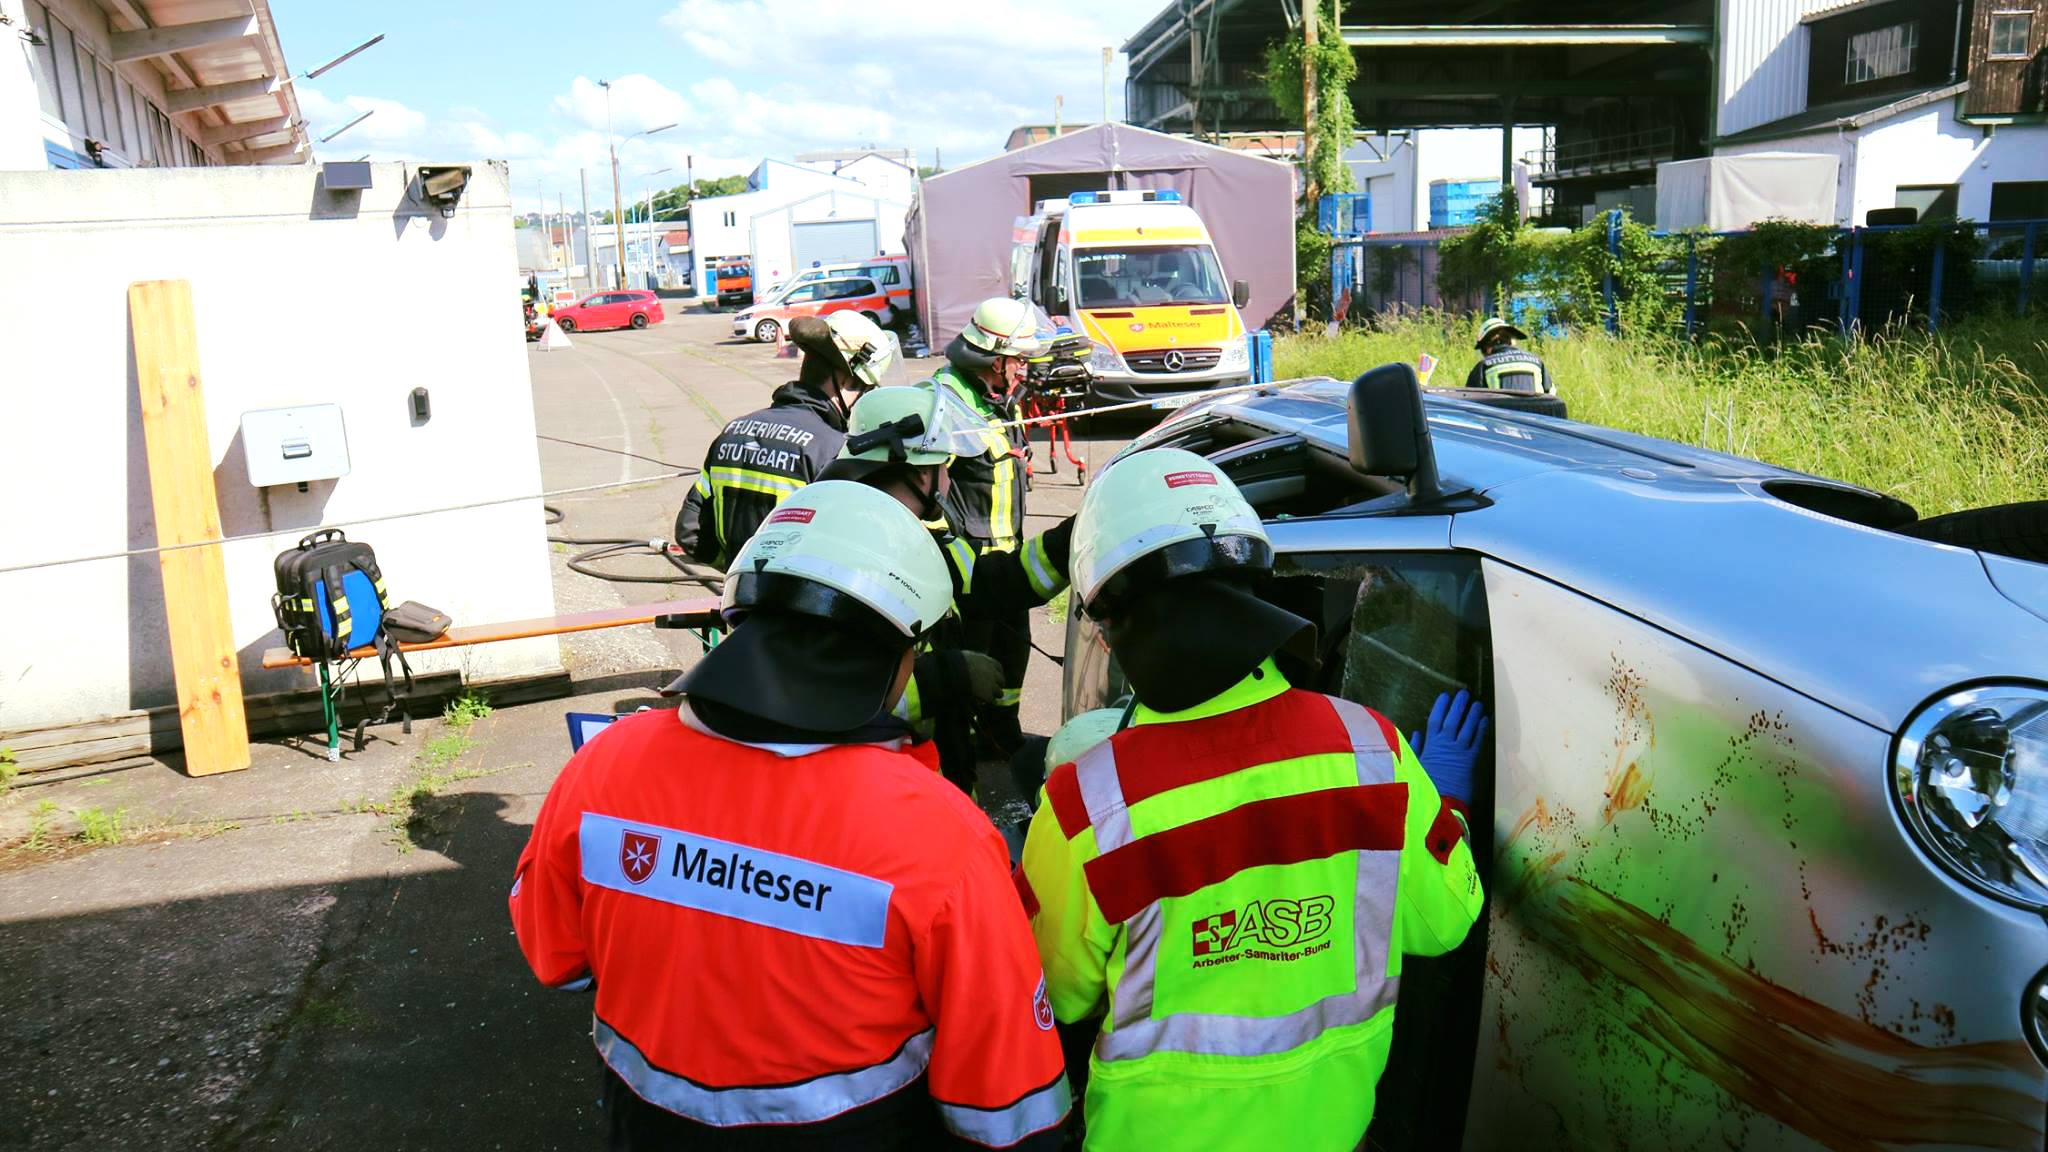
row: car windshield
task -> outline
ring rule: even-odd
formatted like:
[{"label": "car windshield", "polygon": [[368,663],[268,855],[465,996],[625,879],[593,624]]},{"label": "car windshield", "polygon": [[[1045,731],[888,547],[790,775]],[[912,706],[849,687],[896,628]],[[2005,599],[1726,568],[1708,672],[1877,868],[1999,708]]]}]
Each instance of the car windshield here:
[{"label": "car windshield", "polygon": [[1093,248],[1076,250],[1074,256],[1080,308],[1130,307],[1171,303],[1222,304],[1230,298],[1213,250],[1205,245],[1171,245],[1124,248]]}]

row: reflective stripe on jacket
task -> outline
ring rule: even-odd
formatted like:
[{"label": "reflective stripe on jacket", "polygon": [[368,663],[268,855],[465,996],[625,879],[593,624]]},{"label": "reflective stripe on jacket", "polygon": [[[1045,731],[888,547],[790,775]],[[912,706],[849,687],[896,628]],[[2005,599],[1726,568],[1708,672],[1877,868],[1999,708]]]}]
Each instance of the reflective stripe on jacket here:
[{"label": "reflective stripe on jacket", "polygon": [[992,406],[974,383],[949,364],[935,372],[931,382],[951,389],[989,422],[981,435],[986,450],[979,456],[957,456],[949,468],[950,490],[942,500],[953,528],[979,550],[1014,550],[1022,538],[1024,509],[1024,466],[1008,430],[1003,427],[1004,415]]},{"label": "reflective stripe on jacket", "polygon": [[809,483],[836,457],[844,440],[844,422],[829,398],[791,382],[775,390],[773,406],[729,422],[710,446],[702,469],[677,518],[675,541],[696,559],[723,569],[780,501]]},{"label": "reflective stripe on jacket", "polygon": [[[929,1108],[960,1139],[1001,1148],[1043,1134],[1053,1145],[1070,1101],[1041,970],[1009,876],[1004,842],[983,814],[946,782],[890,745],[746,745],[706,731],[685,702],[681,709],[626,716],[570,759],[543,805],[513,882],[509,905],[520,948],[543,984],[596,984],[594,1039],[605,1064],[641,1099],[704,1127],[820,1124],[858,1109]],[[922,1079],[929,1093],[902,1091]]]},{"label": "reflective stripe on jacket", "polygon": [[1510,347],[1493,353],[1481,359],[1468,374],[1465,387],[1537,393],[1546,393],[1552,391],[1545,365],[1539,357],[1523,349]]},{"label": "reflective stripe on jacket", "polygon": [[1252,676],[1205,705],[1165,716],[1139,706],[1132,726],[1051,774],[1027,838],[1019,879],[1059,1020],[1075,1023],[1106,1012],[1092,1056],[1086,1106],[1089,1148],[1351,1149],[1364,1133],[1389,1048],[1402,954],[1438,954],[1458,945],[1478,914],[1482,895],[1460,817],[1442,801],[1399,735],[1379,716],[1351,702],[1291,689],[1270,660]]}]

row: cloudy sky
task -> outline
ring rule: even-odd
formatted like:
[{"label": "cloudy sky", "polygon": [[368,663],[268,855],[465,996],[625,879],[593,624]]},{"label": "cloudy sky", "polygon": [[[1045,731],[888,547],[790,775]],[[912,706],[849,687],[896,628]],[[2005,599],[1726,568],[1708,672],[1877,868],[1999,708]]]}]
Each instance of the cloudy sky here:
[{"label": "cloudy sky", "polygon": [[[305,71],[381,31],[384,42],[298,89],[315,141],[368,110],[375,115],[315,150],[320,158],[499,159],[510,161],[518,208],[527,212],[563,193],[576,209],[578,168],[589,169],[593,211],[605,176],[606,79],[627,193],[680,183],[688,160],[699,178],[747,172],[764,156],[787,158],[798,151],[872,145],[913,148],[925,165],[938,153],[948,167],[996,153],[1017,124],[1050,122],[1055,96],[1064,95],[1068,123],[1101,118],[1101,48],[1118,47],[1170,0],[603,0],[599,3],[360,0],[271,0],[290,66]],[[1111,114],[1121,114],[1124,59],[1119,51],[1110,67]],[[669,122],[677,126],[650,137],[630,135]]]}]

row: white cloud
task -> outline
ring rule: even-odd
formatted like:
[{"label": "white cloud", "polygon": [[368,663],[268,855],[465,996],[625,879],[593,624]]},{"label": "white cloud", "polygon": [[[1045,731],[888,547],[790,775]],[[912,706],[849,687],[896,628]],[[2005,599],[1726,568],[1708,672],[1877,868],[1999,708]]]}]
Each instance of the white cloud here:
[{"label": "white cloud", "polygon": [[570,91],[554,99],[556,110],[584,127],[600,130],[606,129],[609,109],[609,127],[620,135],[695,120],[694,111],[680,94],[645,74],[631,74],[611,80],[609,94],[600,80],[579,76],[573,81]]},{"label": "white cloud", "polygon": [[[927,165],[941,152],[948,167],[994,154],[1014,126],[1050,122],[1055,95],[1064,95],[1067,123],[1092,122],[1101,115],[1102,46],[1116,46],[1158,12],[1167,0],[989,0],[946,5],[920,0],[676,0],[653,34],[677,49],[675,71],[611,77],[610,110],[624,196],[681,183],[687,169],[700,179],[750,172],[764,156],[788,159],[799,152],[869,145],[912,148]],[[317,152],[323,158],[508,160],[521,212],[563,193],[575,209],[582,177],[588,180],[593,211],[610,203],[605,90],[595,76],[576,76],[534,116],[506,124],[473,107],[451,108],[432,117],[392,101],[356,96],[333,99],[303,88],[300,103],[317,136],[374,107],[377,114]],[[1110,78],[1111,113],[1121,113],[1124,59],[1116,55]],[[666,123],[676,126],[654,135],[635,135]]]}]

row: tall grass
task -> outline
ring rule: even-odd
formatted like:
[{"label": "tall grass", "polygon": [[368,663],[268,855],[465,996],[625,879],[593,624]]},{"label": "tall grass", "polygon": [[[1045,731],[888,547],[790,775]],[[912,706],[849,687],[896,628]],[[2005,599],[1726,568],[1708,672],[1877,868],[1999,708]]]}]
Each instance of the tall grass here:
[{"label": "tall grass", "polygon": [[[1936,336],[1905,330],[1876,334],[1859,341],[1815,338],[1772,346],[1712,340],[1697,346],[1660,338],[1615,338],[1593,332],[1528,345],[1544,358],[1575,419],[1713,449],[1888,492],[1915,505],[1924,516],[1991,504],[2048,498],[2048,328],[2015,320],[1956,325]],[[1428,353],[1440,359],[1431,384],[1458,387],[1476,358],[1470,321],[1439,314],[1390,321],[1330,338],[1318,335],[1285,337],[1275,344],[1275,375],[1351,377],[1371,366]]]}]

